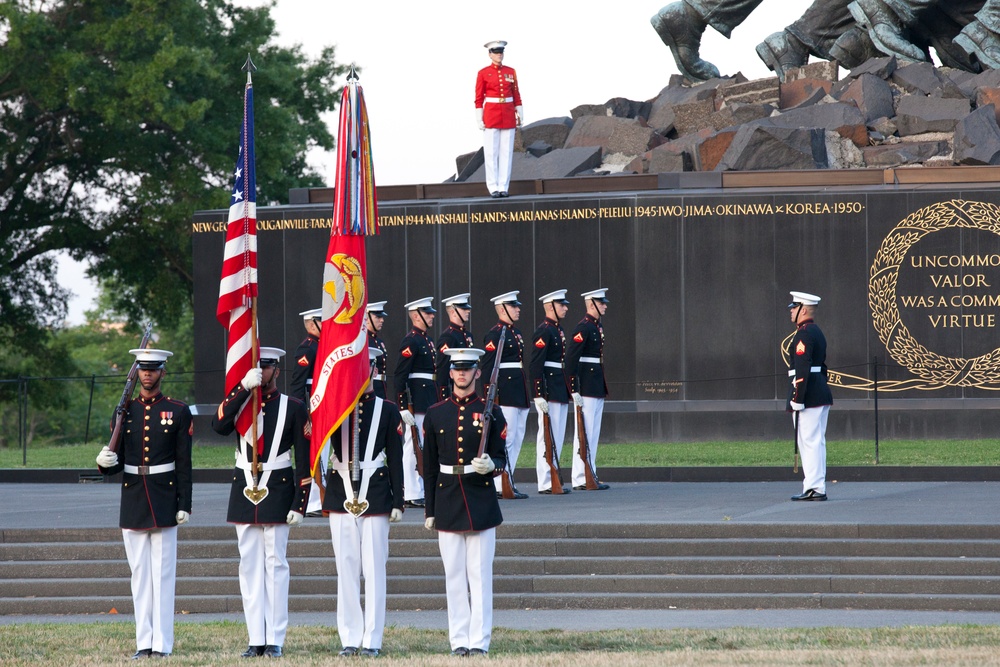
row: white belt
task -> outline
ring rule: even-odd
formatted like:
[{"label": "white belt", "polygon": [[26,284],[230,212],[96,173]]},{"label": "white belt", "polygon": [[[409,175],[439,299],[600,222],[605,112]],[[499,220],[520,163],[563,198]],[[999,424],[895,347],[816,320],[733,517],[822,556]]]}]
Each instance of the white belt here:
[{"label": "white belt", "polygon": [[545,361],[544,364],[545,367],[553,368],[562,369],[563,365],[559,362],[549,361]]},{"label": "white belt", "polygon": [[513,102],[513,98],[507,97],[503,98],[493,97],[485,97],[483,101],[490,103],[508,103]]},{"label": "white belt", "polygon": [[451,474],[456,475],[469,474],[475,472],[473,465],[448,465],[440,464],[440,472],[444,474]]},{"label": "white belt", "polygon": [[579,362],[586,363],[601,364],[602,362],[601,358],[595,357],[588,357],[582,356],[579,358]]},{"label": "white belt", "polygon": [[408,376],[409,379],[419,379],[432,380],[432,381],[436,379],[434,374],[428,373],[410,373]]},{"label": "white belt", "polygon": [[[810,373],[818,373],[822,372],[822,367],[818,366],[810,367]],[[788,377],[794,377],[796,372],[793,368],[788,371]]]},{"label": "white belt", "polygon": [[[384,450],[376,456],[374,460],[366,460],[360,462],[360,469],[377,469],[384,466],[386,462],[386,456]],[[341,461],[333,455],[330,460],[330,468],[344,472],[350,471],[350,464],[345,461]]]},{"label": "white belt", "polygon": [[[266,461],[258,461],[259,471],[266,471],[283,469],[292,467],[289,453],[281,454],[274,462]],[[252,462],[247,460],[238,453],[237,454],[236,467],[246,470],[251,470],[252,466]]]},{"label": "white belt", "polygon": [[386,380],[386,374],[376,374],[371,378],[374,379],[372,380],[385,382]]},{"label": "white belt", "polygon": [[499,366],[499,368],[504,369],[522,369],[523,371],[523,366],[521,362],[502,362]]},{"label": "white belt", "polygon": [[135,466],[127,464],[124,465],[124,472],[129,474],[146,475],[151,475],[174,471],[176,467],[174,462],[151,466]]}]

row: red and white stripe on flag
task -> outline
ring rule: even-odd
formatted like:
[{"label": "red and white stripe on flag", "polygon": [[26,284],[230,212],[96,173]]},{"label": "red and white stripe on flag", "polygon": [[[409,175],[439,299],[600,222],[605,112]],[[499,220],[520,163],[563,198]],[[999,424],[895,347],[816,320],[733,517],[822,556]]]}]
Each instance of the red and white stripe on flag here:
[{"label": "red and white stripe on flag", "polygon": [[[257,277],[257,250],[252,86],[248,83],[245,90],[244,122],[240,132],[240,143],[229,212],[217,315],[218,320],[227,331],[226,391],[232,391],[256,363],[260,353],[252,334],[256,329],[253,304],[258,292]],[[236,419],[236,429],[247,441],[251,437],[252,419],[249,399]],[[258,448],[264,431],[258,428]]]}]

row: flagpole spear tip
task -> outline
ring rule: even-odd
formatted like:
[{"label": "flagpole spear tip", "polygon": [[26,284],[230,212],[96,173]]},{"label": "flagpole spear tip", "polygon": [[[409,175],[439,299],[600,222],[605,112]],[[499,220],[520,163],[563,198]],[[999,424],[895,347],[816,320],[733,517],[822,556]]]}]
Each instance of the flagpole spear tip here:
[{"label": "flagpole spear tip", "polygon": [[354,81],[355,82],[359,80],[356,70],[356,63],[352,62],[350,66],[350,73],[348,74],[347,81],[350,82]]},{"label": "flagpole spear tip", "polygon": [[257,70],[257,68],[252,61],[250,52],[248,52],[247,58],[245,63],[241,69],[247,73],[247,84],[252,83],[251,78],[251,73]]}]

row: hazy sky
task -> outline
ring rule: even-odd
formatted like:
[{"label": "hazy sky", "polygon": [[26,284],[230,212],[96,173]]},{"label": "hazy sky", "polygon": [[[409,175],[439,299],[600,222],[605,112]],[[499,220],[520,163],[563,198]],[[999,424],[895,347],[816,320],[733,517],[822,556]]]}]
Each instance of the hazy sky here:
[{"label": "hazy sky", "polygon": [[[273,13],[282,45],[299,44],[308,56],[316,56],[325,45],[336,45],[338,63],[358,63],[371,124],[376,183],[388,185],[444,181],[455,173],[455,156],[477,150],[482,141],[474,117],[474,87],[476,72],[490,62],[483,44],[496,38],[509,41],[504,62],[517,70],[527,123],[549,117],[566,116],[575,105],[602,103],[615,96],[643,100],[655,97],[677,71],[669,53],[648,21],[665,3],[636,1],[570,3],[566,2],[510,0],[492,5],[465,0],[344,2],[340,0],[277,0]],[[728,40],[709,28],[703,39],[702,54],[727,75],[741,71],[749,80],[770,75],[753,50],[756,44],[795,19],[809,3],[766,0]],[[70,304],[70,323],[83,323],[83,312],[92,305],[93,289],[83,275],[84,266],[66,258],[60,265],[60,281],[77,294]],[[331,183],[334,175],[333,154],[312,154],[311,161]],[[240,91],[244,78],[237,62],[233,68],[234,96]],[[237,4],[260,6],[263,0],[241,0]],[[328,120],[335,133],[337,118],[333,113]],[[268,150],[266,144],[257,141],[257,153]],[[266,60],[254,58],[259,68],[267,68]],[[239,128],[232,128],[235,148]],[[258,101],[268,93],[257,89]]]}]

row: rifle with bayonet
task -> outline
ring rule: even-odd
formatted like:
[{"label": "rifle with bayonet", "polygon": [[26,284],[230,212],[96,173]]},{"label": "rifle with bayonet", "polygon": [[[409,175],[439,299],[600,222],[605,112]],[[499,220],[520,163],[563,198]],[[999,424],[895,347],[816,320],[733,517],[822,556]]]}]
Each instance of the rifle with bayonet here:
[{"label": "rifle with bayonet", "polygon": [[[423,453],[423,449],[418,428],[415,423],[409,427],[410,429],[413,449],[416,460],[416,467],[418,475],[422,478],[424,474]],[[407,381],[406,389],[407,405],[409,411],[415,418],[416,414],[410,388]]]},{"label": "rifle with bayonet", "polygon": [[[481,419],[482,427],[482,433],[476,457],[482,457],[485,452],[492,427],[493,413],[497,389],[498,378],[503,346],[506,335],[507,327],[503,326],[501,331],[496,355],[487,388],[484,411]],[[505,485],[503,491],[505,499],[507,491],[506,486],[510,484],[506,469],[503,472]],[[511,487],[509,498],[513,498],[513,491]]]},{"label": "rifle with bayonet", "polygon": [[585,480],[586,490],[599,490],[599,482],[591,462],[589,443],[586,430],[583,409],[581,405],[575,405],[575,411],[579,444],[578,453],[584,464]]},{"label": "rifle with bayonet", "polygon": [[[127,375],[125,385],[120,399],[113,413],[112,432],[108,447],[109,451],[116,452],[120,443],[124,419],[130,404],[138,376],[138,360],[136,359],[133,363]],[[146,326],[138,348],[145,348],[149,342],[152,332],[152,322]]]},{"label": "rifle with bayonet", "polygon": [[[560,470],[554,437],[552,431],[550,417],[546,409],[542,414],[543,418],[544,456],[550,470],[551,486],[551,493],[554,495],[560,495],[565,493],[560,478]],[[543,390],[546,395],[547,401],[547,381],[543,367],[542,376]]]}]

